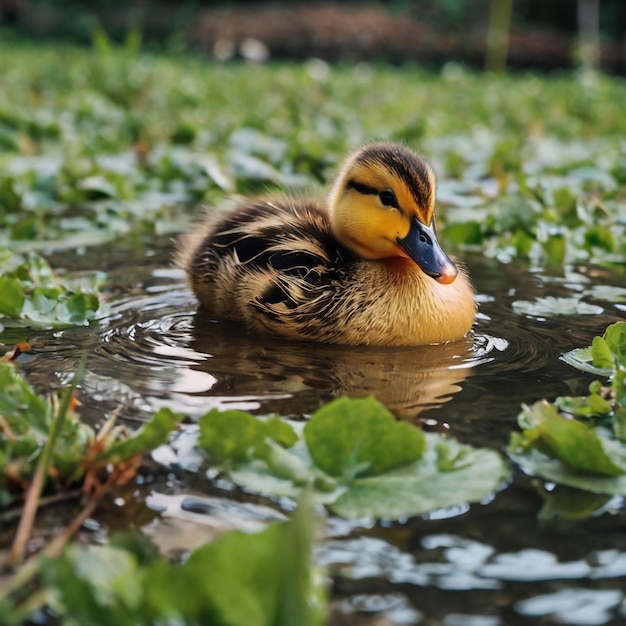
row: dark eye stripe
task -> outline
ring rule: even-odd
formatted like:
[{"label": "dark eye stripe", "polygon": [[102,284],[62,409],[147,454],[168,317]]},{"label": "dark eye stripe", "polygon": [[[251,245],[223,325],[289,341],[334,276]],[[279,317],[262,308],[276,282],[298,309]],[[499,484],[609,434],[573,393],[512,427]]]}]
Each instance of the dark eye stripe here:
[{"label": "dark eye stripe", "polygon": [[371,186],[351,180],[347,183],[347,187],[354,189],[358,192],[365,195],[378,195],[378,190]]}]

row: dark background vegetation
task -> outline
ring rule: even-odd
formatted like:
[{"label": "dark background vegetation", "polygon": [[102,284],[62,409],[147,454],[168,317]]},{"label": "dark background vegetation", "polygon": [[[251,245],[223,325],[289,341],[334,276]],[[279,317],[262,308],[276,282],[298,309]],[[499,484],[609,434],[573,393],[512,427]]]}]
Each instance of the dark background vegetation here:
[{"label": "dark background vegetation", "polygon": [[[262,43],[261,49],[253,48],[251,53],[262,57],[299,59],[317,57],[327,60],[383,60],[395,62],[413,61],[437,65],[452,60],[483,66],[490,0],[380,0],[376,2],[287,2],[172,0],[91,0],[0,0],[2,23],[28,36],[66,38],[87,42],[95,25],[103,26],[113,38],[121,38],[132,28],[139,29],[148,44],[197,48],[222,57],[240,55],[242,42],[253,39]],[[549,69],[574,67],[578,62],[579,2],[575,0],[513,0],[508,61],[510,67]],[[626,3],[622,0],[599,0],[600,66],[606,71],[623,73],[626,69]]]}]

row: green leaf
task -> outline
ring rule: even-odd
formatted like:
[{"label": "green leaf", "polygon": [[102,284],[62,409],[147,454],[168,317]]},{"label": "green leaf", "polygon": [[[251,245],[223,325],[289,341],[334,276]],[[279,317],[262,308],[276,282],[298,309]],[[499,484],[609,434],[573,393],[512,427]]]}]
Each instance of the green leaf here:
[{"label": "green leaf", "polygon": [[99,302],[97,296],[92,293],[76,293],[68,298],[65,303],[69,314],[69,321],[75,325],[81,325],[94,318],[99,306]]},{"label": "green leaf", "polygon": [[560,415],[556,407],[545,402],[537,402],[529,408],[525,407],[520,423],[522,427],[528,429],[527,424],[532,424],[528,432],[524,432],[525,440],[516,440],[512,447],[514,453],[517,448],[534,445],[539,441],[543,442],[552,455],[572,468],[580,471],[612,476],[616,476],[626,473],[626,466],[618,464],[605,450],[602,442],[594,429],[574,419],[568,419]]},{"label": "green leaf", "polygon": [[583,371],[609,376],[615,370],[617,363],[626,366],[626,322],[618,322],[607,327],[602,337],[595,336],[590,347],[573,350],[563,355],[563,360]]},{"label": "green leaf", "polygon": [[613,355],[616,362],[626,367],[626,322],[618,322],[609,326],[604,333],[603,338],[606,343],[608,348]]},{"label": "green leaf", "polygon": [[265,439],[265,432],[260,422],[248,413],[237,410],[231,410],[223,412],[214,409],[199,419],[200,435],[198,444],[209,456],[212,463],[218,466],[243,462],[250,459],[254,450]]},{"label": "green leaf", "polygon": [[545,254],[549,262],[553,265],[563,265],[566,256],[567,238],[562,234],[555,234],[550,236],[543,242],[542,246]]},{"label": "green leaf", "polygon": [[398,422],[377,400],[371,398],[353,399],[341,398],[332,402],[318,410],[304,428],[304,436],[311,456],[316,465],[331,476],[373,476],[416,460],[422,456],[425,446],[424,434],[420,430],[405,422]]},{"label": "green leaf", "polygon": [[196,549],[182,565],[171,564],[145,545],[141,547],[141,561],[135,555],[136,550],[128,551],[115,545],[95,546],[73,545],[57,560],[44,562],[43,579],[56,593],[55,609],[64,623],[91,626],[135,626],[139,624],[166,624],[230,626],[273,626],[277,625],[322,626],[324,597],[319,577],[311,561],[314,515],[310,504],[302,503],[289,522],[274,524],[259,533],[230,532],[215,542]]},{"label": "green leaf", "polygon": [[[410,424],[397,421],[377,402],[369,398],[357,400],[343,399],[332,402],[315,413],[305,427],[303,436],[287,450],[268,438],[260,439],[265,442],[264,454],[249,452],[258,448],[258,439],[249,437],[245,428],[242,432],[249,444],[239,449],[234,449],[227,423],[218,422],[225,428],[211,433],[211,444],[220,431],[226,441],[220,450],[229,454],[227,478],[255,493],[296,497],[308,485],[316,502],[323,503],[336,513],[348,517],[370,516],[380,519],[395,519],[413,516],[435,509],[480,500],[494,493],[507,475],[507,467],[496,452],[464,446],[454,440],[431,434],[425,434]],[[209,415],[211,424],[218,424],[213,411]],[[240,416],[246,428],[248,420]]]},{"label": "green leaf", "polygon": [[76,545],[69,547],[62,558],[44,563],[43,574],[46,583],[61,591],[61,600],[64,612],[76,623],[86,626],[134,626],[140,622],[143,578],[136,561],[130,553],[112,546],[98,547],[94,546],[88,547]]},{"label": "green leaf", "polygon": [[613,419],[613,428],[615,435],[621,442],[626,443],[626,408],[619,408],[615,413]]},{"label": "green leaf", "polygon": [[591,351],[592,363],[594,367],[603,368],[613,368],[614,356],[606,340],[602,337],[597,336],[592,340]]},{"label": "green leaf", "polygon": [[24,291],[19,280],[15,278],[5,277],[0,277],[0,315],[5,315],[11,317],[17,317],[21,314],[25,299]]},{"label": "green leaf", "polygon": [[0,277],[0,314],[19,319],[18,325],[38,326],[47,328],[71,325],[86,325],[102,308],[97,292],[104,279],[104,274],[97,272],[87,278],[59,280],[45,259],[33,253],[23,257],[10,252],[0,259],[0,269],[5,274]]},{"label": "green leaf", "polygon": [[626,496],[626,478],[625,474],[617,475],[603,475],[596,473],[585,473],[570,466],[554,456],[534,446],[526,449],[513,445],[513,439],[512,444],[509,448],[509,456],[516,463],[528,474],[538,476],[547,481],[597,493],[604,494]]},{"label": "green leaf", "polygon": [[267,456],[269,453],[266,446],[266,440],[276,441],[282,446],[290,447],[297,440],[297,436],[290,425],[277,418],[266,420],[254,417],[250,414],[239,410],[231,410],[223,412],[214,409],[199,419],[200,435],[198,444],[208,455],[213,464],[219,466],[229,466],[251,460],[255,456]]},{"label": "green leaf", "polygon": [[427,443],[426,452],[420,460],[379,475],[356,480],[330,507],[334,513],[350,518],[361,517],[371,517],[388,520],[410,517],[438,509],[479,501],[492,495],[508,477],[508,471],[499,454],[491,450],[473,448],[433,433],[426,433],[425,438]]},{"label": "green leaf", "polygon": [[578,417],[604,416],[610,414],[613,409],[611,402],[610,402],[597,393],[592,393],[588,396],[572,397],[561,397],[556,399],[554,404],[561,410]]},{"label": "green leaf", "polygon": [[172,431],[182,419],[182,414],[174,413],[170,408],[165,407],[158,410],[151,420],[148,422],[138,431],[129,438],[113,443],[110,447],[102,456],[103,460],[109,460],[115,463],[122,461],[136,455],[151,451],[167,442]]}]

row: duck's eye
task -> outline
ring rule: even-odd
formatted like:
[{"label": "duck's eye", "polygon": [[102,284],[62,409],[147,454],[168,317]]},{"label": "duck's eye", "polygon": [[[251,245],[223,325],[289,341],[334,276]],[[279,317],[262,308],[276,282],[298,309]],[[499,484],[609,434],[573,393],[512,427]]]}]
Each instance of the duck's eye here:
[{"label": "duck's eye", "polygon": [[397,200],[394,193],[390,190],[385,190],[379,193],[379,199],[383,205],[386,206],[398,208]]}]

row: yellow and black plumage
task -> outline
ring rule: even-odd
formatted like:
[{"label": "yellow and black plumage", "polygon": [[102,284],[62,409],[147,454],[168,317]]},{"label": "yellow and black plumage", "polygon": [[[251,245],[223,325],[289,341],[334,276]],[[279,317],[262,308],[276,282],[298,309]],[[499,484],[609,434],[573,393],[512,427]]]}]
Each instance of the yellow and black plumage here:
[{"label": "yellow and black plumage", "polygon": [[415,345],[458,339],[470,331],[475,315],[473,292],[465,272],[459,271],[438,244],[434,222],[435,176],[427,160],[404,146],[391,143],[375,143],[364,146],[348,158],[341,168],[326,200],[277,194],[243,201],[225,215],[211,216],[179,241],[178,263],[186,270],[194,292],[210,316],[243,322],[252,329],[293,338],[348,344]]}]

